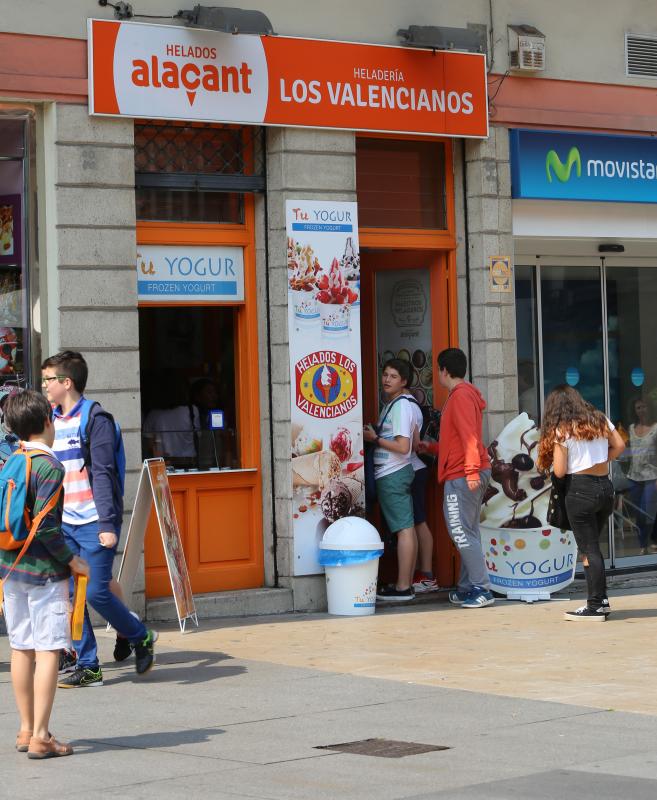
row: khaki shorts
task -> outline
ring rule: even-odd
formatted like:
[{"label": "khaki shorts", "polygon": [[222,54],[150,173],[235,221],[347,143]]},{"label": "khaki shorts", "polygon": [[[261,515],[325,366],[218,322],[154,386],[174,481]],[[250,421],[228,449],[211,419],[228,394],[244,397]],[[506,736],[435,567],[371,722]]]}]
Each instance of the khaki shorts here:
[{"label": "khaki shorts", "polygon": [[51,651],[71,648],[69,610],[69,580],[51,581],[43,585],[35,585],[11,577],[3,583],[4,597],[4,612],[10,647],[17,650]]}]

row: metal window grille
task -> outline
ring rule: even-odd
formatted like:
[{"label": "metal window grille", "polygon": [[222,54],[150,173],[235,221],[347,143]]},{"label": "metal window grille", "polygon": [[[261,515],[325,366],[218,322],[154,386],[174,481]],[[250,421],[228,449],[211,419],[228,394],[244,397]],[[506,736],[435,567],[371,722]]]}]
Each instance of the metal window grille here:
[{"label": "metal window grille", "polygon": [[261,192],[265,190],[264,129],[258,126],[236,127],[197,123],[177,124],[151,122],[135,123],[135,182],[137,188],[163,188],[205,191],[242,192]]}]

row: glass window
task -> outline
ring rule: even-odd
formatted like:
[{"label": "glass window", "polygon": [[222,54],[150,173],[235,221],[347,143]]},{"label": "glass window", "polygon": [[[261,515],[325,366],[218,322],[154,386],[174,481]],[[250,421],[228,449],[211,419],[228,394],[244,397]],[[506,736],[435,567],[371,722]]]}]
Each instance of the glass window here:
[{"label": "glass window", "polygon": [[585,399],[601,410],[605,410],[605,388],[604,383],[602,294],[600,269],[596,267],[558,267],[541,265],[541,293],[544,394],[548,394],[558,384],[566,383],[576,388]]},{"label": "glass window", "polygon": [[535,330],[536,318],[535,271],[533,267],[523,266],[517,266],[515,282],[516,304],[516,324],[519,412],[526,412],[533,421],[539,422],[539,387],[540,383]]},{"label": "glass window", "polygon": [[[433,406],[433,379],[432,322],[430,296],[430,274],[428,269],[379,270],[376,274],[377,356],[380,380],[384,363],[393,358],[409,361],[413,367],[409,389],[421,405]],[[385,403],[385,397],[379,385],[380,409]]]},{"label": "glass window", "polygon": [[358,137],[356,141],[356,165],[359,224],[365,227],[424,229],[446,229],[445,192],[445,148],[443,143],[434,141],[399,140]]},{"label": "glass window", "polygon": [[150,307],[139,309],[142,422],[142,446],[144,458],[162,456],[170,468],[185,470],[201,470],[240,467],[240,461],[235,384],[235,309],[226,307]]},{"label": "glass window", "polygon": [[28,284],[27,277],[28,253],[26,206],[26,188],[28,166],[27,151],[28,122],[26,118],[0,117],[0,384],[11,383],[25,384],[29,373],[29,330],[27,294]]},{"label": "glass window", "polygon": [[646,556],[657,550],[657,531],[655,523],[657,511],[657,362],[654,356],[654,349],[657,338],[657,269],[626,266],[606,268],[610,415],[628,446],[618,462],[612,466],[612,478],[617,495],[614,517],[616,553],[620,556]]},{"label": "glass window", "polygon": [[239,224],[243,222],[243,210],[242,195],[235,193],[216,193],[218,192],[159,188],[136,188],[136,218],[142,220],[189,222],[228,223]]}]

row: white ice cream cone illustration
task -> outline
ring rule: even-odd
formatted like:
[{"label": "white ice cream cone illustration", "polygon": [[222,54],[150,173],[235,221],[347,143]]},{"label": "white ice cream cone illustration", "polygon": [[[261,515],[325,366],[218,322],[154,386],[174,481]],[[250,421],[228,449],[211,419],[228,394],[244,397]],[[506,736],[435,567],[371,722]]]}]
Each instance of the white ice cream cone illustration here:
[{"label": "white ice cream cone illustration", "polygon": [[336,381],[337,377],[328,367],[327,365],[324,365],[320,378],[320,389],[323,401],[327,405],[329,404],[331,391]]}]

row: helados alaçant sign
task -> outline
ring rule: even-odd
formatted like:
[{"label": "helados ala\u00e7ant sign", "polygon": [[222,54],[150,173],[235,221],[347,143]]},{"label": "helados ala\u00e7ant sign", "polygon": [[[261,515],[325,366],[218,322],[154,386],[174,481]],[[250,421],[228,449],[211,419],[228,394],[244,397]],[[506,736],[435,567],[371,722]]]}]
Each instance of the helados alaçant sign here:
[{"label": "helados ala\u00e7ant sign", "polygon": [[649,137],[528,130],[512,130],[510,134],[512,177],[512,194],[513,198],[652,203],[657,203],[657,140]]},{"label": "helados ala\u00e7ant sign", "polygon": [[485,55],[479,54],[273,36],[233,35],[172,25],[157,25],[89,19],[89,109],[91,114],[157,119],[313,127],[482,138],[488,136],[488,109]]}]

